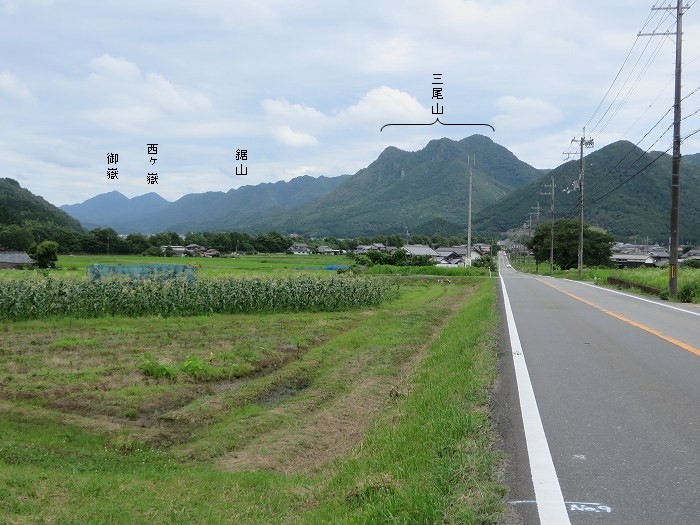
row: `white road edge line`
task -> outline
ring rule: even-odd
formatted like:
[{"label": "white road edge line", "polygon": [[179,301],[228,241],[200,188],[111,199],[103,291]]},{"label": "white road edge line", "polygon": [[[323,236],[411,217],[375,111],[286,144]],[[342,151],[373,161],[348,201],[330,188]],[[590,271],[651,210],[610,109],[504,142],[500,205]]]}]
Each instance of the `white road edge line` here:
[{"label": "white road edge line", "polygon": [[563,279],[566,281],[574,283],[578,283],[587,286],[600,290],[609,292],[652,304],[662,307],[671,309],[688,314],[696,316],[700,316],[700,313],[688,310],[678,307],[644,298],[618,291],[619,290],[614,290],[597,285],[571,279]]},{"label": "white road edge line", "polygon": [[499,272],[513,359],[529,462],[540,521],[540,525],[570,525],[570,521],[546,437],[526,364],[503,277]]}]

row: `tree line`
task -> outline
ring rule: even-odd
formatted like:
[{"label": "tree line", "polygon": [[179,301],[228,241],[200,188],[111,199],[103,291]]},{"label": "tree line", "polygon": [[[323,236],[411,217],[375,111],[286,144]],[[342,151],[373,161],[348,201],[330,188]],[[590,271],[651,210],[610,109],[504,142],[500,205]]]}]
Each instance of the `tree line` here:
[{"label": "tree line", "polygon": [[[369,245],[375,243],[398,247],[408,244],[424,244],[432,247],[466,245],[466,237],[416,234],[407,236],[396,234],[368,236],[361,236],[349,239],[330,237],[315,239],[297,235],[284,235],[274,231],[252,235],[240,232],[189,232],[183,236],[173,231],[160,232],[150,235],[133,233],[123,236],[110,228],[96,228],[82,233],[63,226],[32,221],[26,221],[19,225],[0,226],[0,246],[8,249],[26,251],[31,255],[43,241],[53,241],[58,244],[58,254],[162,255],[161,246],[178,246],[194,244],[217,250],[223,254],[234,253],[277,253],[284,252],[295,243],[306,243],[312,250],[324,245],[333,249],[351,251],[359,245]],[[492,243],[496,241],[475,235],[473,243]]]}]

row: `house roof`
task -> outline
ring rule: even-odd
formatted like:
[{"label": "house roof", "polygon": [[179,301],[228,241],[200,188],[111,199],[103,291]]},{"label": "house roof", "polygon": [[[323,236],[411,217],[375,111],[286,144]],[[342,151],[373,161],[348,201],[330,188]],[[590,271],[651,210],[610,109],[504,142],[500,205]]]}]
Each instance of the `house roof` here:
[{"label": "house roof", "polygon": [[11,264],[32,264],[36,262],[28,256],[26,252],[14,251],[4,251],[0,253],[0,263]]},{"label": "house roof", "polygon": [[405,250],[411,255],[422,255],[435,256],[439,256],[440,254],[428,246],[424,245],[404,245],[403,248]]},{"label": "house roof", "polygon": [[450,247],[443,247],[437,248],[437,252],[443,253],[447,253],[451,252],[459,255],[466,256],[468,253],[468,248],[465,246],[454,246]]}]

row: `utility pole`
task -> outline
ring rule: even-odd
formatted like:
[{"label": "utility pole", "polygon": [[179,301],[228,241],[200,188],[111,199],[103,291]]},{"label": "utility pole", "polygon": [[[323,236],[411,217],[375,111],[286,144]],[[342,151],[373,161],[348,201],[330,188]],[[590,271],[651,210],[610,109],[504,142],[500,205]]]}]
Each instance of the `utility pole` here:
[{"label": "utility pole", "polygon": [[584,177],[585,167],[583,151],[585,146],[587,148],[591,148],[595,145],[593,139],[586,139],[585,136],[585,127],[581,139],[572,139],[572,143],[576,142],[580,142],[580,160],[579,179],[578,183],[579,189],[580,225],[578,251],[578,274],[581,275],[583,264],[583,241],[584,219]]},{"label": "utility pole", "polygon": [[682,17],[687,6],[682,6],[682,0],[677,0],[676,6],[658,7],[652,7],[652,10],[676,11],[676,33],[667,32],[661,33],[638,33],[638,36],[667,36],[675,34],[676,40],[674,110],[673,129],[674,127],[673,142],[672,173],[671,188],[671,209],[669,259],[669,296],[673,298],[677,297],[677,281],[679,238],[679,211],[680,189],[680,168],[681,154],[680,150],[681,140],[680,130],[681,118],[681,83],[682,63],[681,59],[682,53]]},{"label": "utility pole", "polygon": [[554,192],[555,186],[554,177],[552,174],[551,179],[551,185],[545,185],[545,187],[549,188],[550,192],[542,192],[540,195],[551,196],[551,205],[550,209],[551,213],[551,222],[550,245],[550,275],[553,275],[554,242]]},{"label": "utility pole", "polygon": [[471,221],[472,213],[472,189],[473,175],[472,168],[475,163],[475,153],[472,157],[471,162],[468,154],[469,176],[468,203],[468,222],[467,245],[467,257],[465,261],[465,266],[471,266],[471,233],[472,225]]},{"label": "utility pole", "polygon": [[536,228],[539,224],[540,218],[540,205],[539,201],[537,201],[536,206],[531,208],[535,211],[536,221]]}]

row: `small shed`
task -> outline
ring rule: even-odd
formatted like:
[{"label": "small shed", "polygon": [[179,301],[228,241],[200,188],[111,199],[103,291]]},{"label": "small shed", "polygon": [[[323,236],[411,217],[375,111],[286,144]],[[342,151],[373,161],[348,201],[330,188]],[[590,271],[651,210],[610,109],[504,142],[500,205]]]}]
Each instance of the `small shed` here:
[{"label": "small shed", "polygon": [[32,265],[38,262],[30,258],[26,252],[22,251],[0,251],[0,268],[18,268],[24,265]]}]

